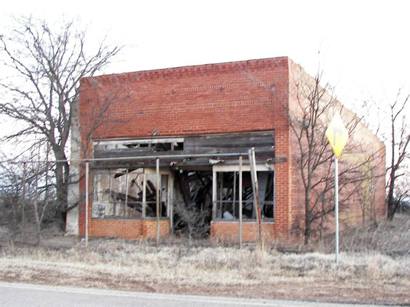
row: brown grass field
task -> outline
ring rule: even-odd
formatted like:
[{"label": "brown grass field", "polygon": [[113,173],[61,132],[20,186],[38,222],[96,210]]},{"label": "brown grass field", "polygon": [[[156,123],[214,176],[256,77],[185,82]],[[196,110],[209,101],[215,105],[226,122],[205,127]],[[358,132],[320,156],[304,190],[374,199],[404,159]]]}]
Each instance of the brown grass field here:
[{"label": "brown grass field", "polygon": [[[332,239],[325,240],[307,248],[302,246],[297,252],[284,251],[277,247],[266,246],[261,250],[250,244],[240,249],[236,246],[213,246],[208,241],[196,242],[189,247],[183,240],[174,239],[157,247],[152,243],[144,241],[127,241],[108,239],[91,240],[88,247],[74,238],[65,237],[56,234],[45,236],[41,246],[34,246],[4,241],[0,241],[0,280],[9,281],[90,287],[168,293],[181,293],[279,299],[298,299],[337,302],[357,302],[390,305],[410,305],[410,216],[400,215],[392,222],[384,222],[375,227],[363,227],[343,234],[341,244],[342,252],[339,267],[335,263]],[[317,250],[309,253],[305,250]]]}]

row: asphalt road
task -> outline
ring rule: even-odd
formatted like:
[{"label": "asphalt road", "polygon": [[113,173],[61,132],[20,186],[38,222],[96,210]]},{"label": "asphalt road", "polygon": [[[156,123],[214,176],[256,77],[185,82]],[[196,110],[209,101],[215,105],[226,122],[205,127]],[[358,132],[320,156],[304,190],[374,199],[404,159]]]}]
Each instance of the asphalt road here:
[{"label": "asphalt road", "polygon": [[316,306],[323,307],[369,306],[371,305],[351,305],[319,303],[276,300],[264,300],[242,299],[219,297],[193,296],[187,295],[175,295],[119,291],[66,287],[59,287],[14,283],[6,283],[0,282],[0,306],[48,307],[83,306],[91,307],[96,306],[102,307],[109,306],[135,306],[152,307],[156,306],[173,307],[179,307],[226,306],[226,307],[249,306],[255,307],[262,306],[267,307],[292,306],[299,307],[303,306],[310,307]]}]

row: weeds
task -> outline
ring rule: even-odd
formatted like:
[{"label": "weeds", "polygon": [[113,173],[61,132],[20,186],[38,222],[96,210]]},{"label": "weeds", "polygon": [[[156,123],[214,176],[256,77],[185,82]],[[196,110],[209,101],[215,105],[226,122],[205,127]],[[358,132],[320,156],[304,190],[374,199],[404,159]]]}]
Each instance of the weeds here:
[{"label": "weeds", "polygon": [[[98,240],[91,240],[87,249],[81,241],[68,248],[59,246],[58,248],[10,245],[4,245],[0,251],[0,278],[8,280],[33,281],[46,279],[48,282],[103,287],[120,287],[131,288],[138,284],[142,284],[146,287],[168,284],[172,290],[185,287],[192,287],[200,289],[220,289],[224,288],[237,289],[255,288],[256,293],[272,291],[283,285],[299,285],[303,288],[315,285],[332,285],[339,287],[342,283],[358,289],[365,288],[371,295],[374,288],[383,289],[388,285],[394,285],[392,289],[401,293],[407,293],[410,286],[410,255],[408,251],[409,238],[408,219],[401,219],[402,225],[386,223],[365,231],[353,231],[343,235],[343,245],[340,264],[336,267],[334,255],[326,252],[333,250],[331,239],[323,245],[321,252],[285,253],[266,246],[261,250],[250,244],[241,249],[236,246],[211,246],[208,241],[198,241],[191,245],[174,239],[173,244],[165,243],[157,247],[148,241]],[[380,292],[381,300],[386,296]]]}]

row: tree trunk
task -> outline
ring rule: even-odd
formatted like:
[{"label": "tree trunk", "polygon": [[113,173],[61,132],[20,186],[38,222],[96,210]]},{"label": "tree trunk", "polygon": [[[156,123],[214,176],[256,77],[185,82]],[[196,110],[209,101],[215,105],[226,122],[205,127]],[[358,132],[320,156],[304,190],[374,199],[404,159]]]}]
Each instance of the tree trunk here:
[{"label": "tree trunk", "polygon": [[311,237],[312,227],[312,220],[311,199],[311,178],[309,174],[308,173],[307,183],[305,187],[305,224],[304,239],[304,243],[306,246],[309,242]]},{"label": "tree trunk", "polygon": [[395,200],[394,197],[389,197],[388,200],[388,210],[387,219],[391,221],[391,219],[392,221],[397,210],[399,204],[398,201]]},{"label": "tree trunk", "polygon": [[21,229],[22,239],[24,242],[25,238],[25,212],[26,194],[26,163],[23,163],[23,173],[22,188],[22,192],[21,211],[21,215],[22,213],[21,220]]},{"label": "tree trunk", "polygon": [[[41,237],[41,221],[39,215],[38,205],[39,199],[39,190],[38,183],[39,185],[38,178],[40,170],[40,161],[38,161],[37,164],[35,178],[35,197],[34,201],[32,201],[36,226],[36,245],[40,245]],[[39,149],[39,158],[40,156],[40,147]]]},{"label": "tree trunk", "polygon": [[[395,170],[392,162],[392,166],[390,174],[390,179],[388,193],[387,202],[388,206],[387,211],[388,211],[387,218],[388,220],[392,220],[396,211],[396,203],[394,199],[394,195],[395,181]],[[394,153],[395,152],[391,153],[394,154]]]},{"label": "tree trunk", "polygon": [[36,198],[33,202],[33,207],[35,220],[36,226],[36,245],[39,245],[41,241],[41,221],[39,216],[38,207],[38,194],[36,194]]},{"label": "tree trunk", "polygon": [[69,165],[66,159],[64,152],[55,152],[56,160],[61,161],[56,163],[55,173],[56,181],[57,205],[58,210],[57,211],[57,216],[59,220],[59,224],[62,230],[65,230],[66,216],[67,212],[68,194],[69,172]]},{"label": "tree trunk", "polygon": [[309,243],[311,235],[311,223],[312,221],[311,216],[310,201],[311,203],[310,193],[310,189],[306,188],[305,195],[305,223],[304,240],[304,244],[306,245]]}]

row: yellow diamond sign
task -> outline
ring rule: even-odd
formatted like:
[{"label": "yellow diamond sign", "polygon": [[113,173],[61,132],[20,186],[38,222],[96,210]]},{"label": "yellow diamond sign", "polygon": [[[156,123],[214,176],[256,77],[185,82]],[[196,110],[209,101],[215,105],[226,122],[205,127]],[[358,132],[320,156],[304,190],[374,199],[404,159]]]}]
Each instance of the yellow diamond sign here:
[{"label": "yellow diamond sign", "polygon": [[326,131],[326,136],[332,148],[334,155],[338,158],[340,157],[345,146],[347,142],[348,136],[348,132],[346,128],[343,123],[342,119],[339,113],[336,113],[329,124],[329,125]]}]

